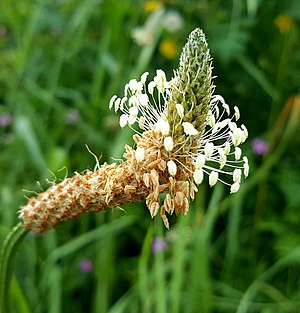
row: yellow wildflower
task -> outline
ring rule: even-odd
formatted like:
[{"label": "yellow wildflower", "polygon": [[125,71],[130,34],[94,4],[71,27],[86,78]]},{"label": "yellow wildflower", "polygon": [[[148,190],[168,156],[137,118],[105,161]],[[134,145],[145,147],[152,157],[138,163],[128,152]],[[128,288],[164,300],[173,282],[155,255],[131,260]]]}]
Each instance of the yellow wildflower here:
[{"label": "yellow wildflower", "polygon": [[175,59],[177,56],[178,52],[178,48],[175,41],[171,39],[166,39],[162,41],[159,46],[159,50],[162,55],[168,59]]},{"label": "yellow wildflower", "polygon": [[146,1],[144,4],[143,9],[144,7],[144,11],[149,13],[157,10],[161,8],[162,8],[162,3],[159,1]]},{"label": "yellow wildflower", "polygon": [[291,29],[293,24],[293,20],[289,15],[285,14],[280,14],[282,15],[277,16],[275,20],[275,23],[279,30],[282,34],[288,33]]}]

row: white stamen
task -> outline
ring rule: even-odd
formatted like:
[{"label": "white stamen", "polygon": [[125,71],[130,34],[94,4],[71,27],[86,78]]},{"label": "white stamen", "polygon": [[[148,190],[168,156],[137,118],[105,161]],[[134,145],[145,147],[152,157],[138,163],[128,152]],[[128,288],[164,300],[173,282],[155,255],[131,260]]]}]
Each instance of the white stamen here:
[{"label": "white stamen", "polygon": [[248,163],[244,163],[243,167],[244,169],[244,175],[246,178],[249,174],[249,164]]},{"label": "white stamen", "polygon": [[218,150],[220,157],[219,161],[220,165],[220,169],[221,169],[225,166],[227,159],[226,155],[225,154],[223,149],[221,148],[218,149]]},{"label": "white stamen", "polygon": [[115,112],[117,112],[120,106],[121,99],[119,98],[118,97],[115,101],[114,106],[115,104]]},{"label": "white stamen", "polygon": [[241,158],[242,152],[241,148],[237,147],[236,146],[234,154],[235,156],[235,160],[239,160]]},{"label": "white stamen", "polygon": [[184,116],[184,108],[181,104],[177,103],[176,105],[176,109],[178,114],[180,117],[181,118],[185,117]]},{"label": "white stamen", "polygon": [[228,125],[231,131],[232,131],[237,128],[237,124],[234,122],[229,122]]},{"label": "white stamen", "polygon": [[244,176],[247,177],[249,173],[249,168],[248,159],[245,155],[243,158],[244,164],[243,166],[244,170]]},{"label": "white stamen", "polygon": [[143,161],[145,156],[145,152],[144,148],[142,148],[138,147],[135,152],[135,155],[137,162],[141,162]]},{"label": "white stamen", "polygon": [[133,94],[141,92],[143,87],[142,83],[136,81],[138,80],[134,79],[131,79],[128,84],[128,87]]},{"label": "white stamen", "polygon": [[241,179],[242,172],[240,168],[236,168],[233,172],[233,182],[236,183],[240,183]]},{"label": "white stamen", "polygon": [[204,149],[205,155],[208,159],[209,158],[212,156],[214,148],[214,144],[211,142],[207,142],[205,145]]},{"label": "white stamen", "polygon": [[129,110],[129,114],[128,123],[129,125],[133,125],[135,122],[137,118],[138,112],[138,108],[134,106],[135,107],[131,107]]},{"label": "white stamen", "polygon": [[129,115],[134,116],[136,117],[138,114],[138,109],[135,105],[134,107],[129,108]]},{"label": "white stamen", "polygon": [[220,122],[215,123],[214,127],[213,128],[212,133],[214,134],[218,132],[226,126],[227,126],[230,121],[230,119],[226,119]]},{"label": "white stamen", "polygon": [[154,81],[151,81],[148,85],[148,91],[150,95],[153,95],[154,89],[156,85]]},{"label": "white stamen", "polygon": [[224,98],[220,95],[214,95],[211,101],[211,104],[214,104],[218,102],[219,100],[222,104],[223,106],[225,103],[225,102]]},{"label": "white stamen", "polygon": [[123,114],[120,116],[119,123],[120,127],[123,128],[125,127],[128,122],[128,116],[127,114]]},{"label": "white stamen", "polygon": [[157,87],[157,88],[160,93],[164,93],[164,91],[166,87],[166,81],[167,83],[165,72],[161,70],[157,70],[156,72],[156,76],[154,77],[154,81]]},{"label": "white stamen", "polygon": [[232,141],[235,147],[239,145],[242,141],[242,140],[244,133],[240,128],[236,128],[230,133]]},{"label": "white stamen", "polygon": [[242,132],[243,130],[242,142],[246,142],[245,141],[248,137],[248,131],[244,124],[242,124],[241,126]]},{"label": "white stamen", "polygon": [[211,110],[209,110],[207,116],[207,122],[209,126],[213,128],[215,125],[215,117],[212,113]]},{"label": "white stamen", "polygon": [[198,132],[191,123],[187,122],[183,122],[182,125],[184,129],[185,134],[188,135],[197,135],[198,133]]},{"label": "white stamen", "polygon": [[236,182],[237,183],[232,184],[230,189],[230,193],[235,193],[239,190],[240,186],[240,184]]},{"label": "white stamen", "polygon": [[142,74],[141,77],[140,82],[144,85],[146,81],[149,74],[149,72],[146,72]]},{"label": "white stamen", "polygon": [[128,100],[127,97],[123,97],[120,104],[120,110],[123,111],[124,109],[124,103]]},{"label": "white stamen", "polygon": [[218,172],[214,171],[212,171],[209,176],[209,184],[211,187],[215,185],[217,183],[218,179]]},{"label": "white stamen", "polygon": [[135,106],[139,105],[138,104],[138,99],[136,95],[132,95],[129,99],[129,105],[130,107]]},{"label": "white stamen", "polygon": [[138,99],[140,104],[141,105],[145,107],[146,107],[149,101],[148,95],[146,94],[141,94]]},{"label": "white stamen", "polygon": [[169,134],[170,130],[170,126],[168,122],[168,121],[165,120],[161,118],[157,121],[155,129],[158,132],[160,132],[164,135],[162,136],[167,136]]},{"label": "white stamen", "polygon": [[201,169],[196,169],[194,172],[193,177],[196,184],[201,184],[203,180],[204,176],[203,174],[203,170]]},{"label": "white stamen", "polygon": [[237,106],[234,106],[235,115],[234,113],[236,121],[240,118],[240,114],[239,110]]},{"label": "white stamen", "polygon": [[171,176],[175,176],[177,171],[177,167],[174,161],[173,160],[169,160],[167,163],[168,169],[168,171]]},{"label": "white stamen", "polygon": [[139,117],[139,127],[144,130],[145,129],[145,125],[146,119],[144,116],[140,116],[142,117]]},{"label": "white stamen", "polygon": [[225,155],[228,155],[230,152],[230,144],[227,140],[225,143],[224,150]]},{"label": "white stamen", "polygon": [[115,101],[117,98],[117,96],[116,95],[112,96],[112,98],[110,99],[109,106],[110,111],[111,110],[113,106]]},{"label": "white stamen", "polygon": [[133,115],[129,115],[128,118],[128,125],[132,125],[136,122],[137,118],[137,116]]},{"label": "white stamen", "polygon": [[195,165],[196,169],[200,169],[204,166],[206,158],[205,157],[203,154],[198,154],[196,159],[196,163]]},{"label": "white stamen", "polygon": [[224,102],[223,101],[222,105],[225,110],[228,116],[230,113],[230,109],[228,104]]},{"label": "white stamen", "polygon": [[169,137],[165,137],[164,140],[164,146],[167,151],[172,151],[174,146],[174,143],[172,137],[168,136]]}]

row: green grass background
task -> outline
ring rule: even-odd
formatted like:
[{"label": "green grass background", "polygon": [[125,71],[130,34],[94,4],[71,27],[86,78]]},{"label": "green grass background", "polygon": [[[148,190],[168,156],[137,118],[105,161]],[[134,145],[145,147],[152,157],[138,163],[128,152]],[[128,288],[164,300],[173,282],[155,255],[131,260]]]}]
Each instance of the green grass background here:
[{"label": "green grass background", "polygon": [[[152,313],[260,312],[265,313],[300,312],[300,122],[300,44],[299,37],[300,3],[296,0],[214,0],[160,1],[165,12],[178,14],[184,23],[181,28],[164,27],[161,21],[155,25],[153,40],[147,46],[140,46],[132,38],[133,30],[143,25],[151,13],[146,10],[151,1],[91,0],[1,0],[0,5],[0,115],[10,114],[12,121],[10,125],[0,127],[0,237],[1,241],[18,220],[17,211],[31,194],[24,190],[39,191],[47,186],[46,178],[60,180],[74,172],[95,167],[94,157],[86,150],[85,144],[104,162],[121,157],[125,143],[132,143],[132,133],[129,129],[119,130],[118,116],[107,109],[110,96],[122,93],[125,83],[147,70],[152,75],[158,67],[163,69],[170,79],[178,64],[179,54],[189,33],[198,26],[205,31],[214,61],[216,92],[222,94],[231,107],[239,105],[242,122],[248,127],[249,139],[242,147],[249,160],[251,173],[238,194],[230,195],[228,189],[218,184],[213,190],[205,184],[201,185],[187,217],[172,218],[171,230],[167,231],[158,217],[152,220],[144,203],[124,206],[125,211],[108,209],[98,214],[91,213],[62,224],[56,229],[39,236],[29,233],[16,256],[15,273],[11,288],[12,312],[29,313],[109,312]],[[256,155],[251,148],[251,141],[258,137],[266,139],[270,152],[264,156]],[[177,53],[175,58],[167,58],[159,47],[166,40],[174,41]],[[153,254],[151,246],[154,237],[164,237],[168,245],[165,251]],[[79,264],[84,258],[91,261],[94,269],[88,273],[81,272]],[[280,28],[277,20],[284,17]]]}]

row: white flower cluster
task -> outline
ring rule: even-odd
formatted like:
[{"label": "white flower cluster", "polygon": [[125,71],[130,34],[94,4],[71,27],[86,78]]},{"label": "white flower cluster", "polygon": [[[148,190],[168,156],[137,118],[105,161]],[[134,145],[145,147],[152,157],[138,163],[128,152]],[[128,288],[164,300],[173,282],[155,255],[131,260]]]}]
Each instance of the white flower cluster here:
[{"label": "white flower cluster", "polygon": [[[120,117],[119,123],[122,128],[127,125],[131,126],[137,122],[139,126],[142,130],[149,130],[153,129],[158,132],[161,132],[164,136],[168,136],[170,133],[170,126],[164,112],[166,107],[169,82],[167,81],[165,73],[161,70],[157,70],[154,79],[146,85],[146,80],[149,74],[148,72],[142,73],[140,80],[132,79],[125,86],[123,98],[118,98],[115,94],[111,99],[109,105],[110,110],[114,107],[116,113],[119,109],[123,113]],[[170,139],[165,142],[170,145]]]},{"label": "white flower cluster", "polygon": [[[238,108],[234,106],[234,115],[230,117],[230,109],[221,96],[217,95],[213,96],[210,103],[210,108],[207,115],[205,132],[200,137],[199,133],[191,123],[184,121],[185,112],[183,107],[180,103],[176,104],[176,111],[180,119],[186,138],[185,142],[173,142],[173,132],[167,119],[167,109],[170,84],[167,80],[165,73],[161,70],[157,70],[155,78],[146,85],[146,81],[149,73],[147,72],[142,75],[139,81],[135,79],[130,80],[125,86],[124,97],[120,98],[113,96],[110,101],[109,106],[110,110],[114,107],[116,113],[119,109],[122,113],[119,122],[122,128],[128,124],[131,128],[136,122],[142,130],[153,130],[161,133],[164,137],[164,149],[173,155],[168,162],[168,170],[170,175],[175,176],[177,172],[177,165],[183,164],[180,159],[189,156],[193,159],[194,164],[193,175],[195,183],[199,184],[203,181],[204,173],[209,175],[209,183],[211,187],[219,181],[230,186],[231,194],[239,190],[242,172],[246,178],[249,172],[248,157],[242,157],[242,151],[239,145],[243,143],[248,136],[247,128],[242,124],[239,128],[236,123],[240,116]],[[181,151],[188,151],[185,146],[195,142],[188,139],[198,135],[197,146],[189,150],[197,151],[197,153],[187,155]],[[139,163],[145,158],[145,151],[141,148],[136,148],[136,158]],[[219,178],[220,174],[227,174],[232,176],[232,183],[228,183]]]},{"label": "white flower cluster", "polygon": [[[214,95],[210,103],[210,109],[208,113],[205,132],[199,140],[199,147],[197,153],[193,155],[195,167],[194,176],[194,180],[196,184],[200,184],[203,179],[204,173],[209,175],[209,183],[211,187],[219,181],[231,186],[230,189],[231,193],[235,193],[239,190],[242,173],[246,178],[249,173],[249,166],[247,156],[242,157],[242,151],[239,145],[243,143],[248,137],[248,131],[244,125],[238,127],[236,123],[240,116],[238,107],[234,106],[234,115],[230,118],[224,117],[230,115],[230,109],[228,105],[220,95]],[[219,178],[219,174],[227,174],[232,175],[232,183],[227,183]]]}]

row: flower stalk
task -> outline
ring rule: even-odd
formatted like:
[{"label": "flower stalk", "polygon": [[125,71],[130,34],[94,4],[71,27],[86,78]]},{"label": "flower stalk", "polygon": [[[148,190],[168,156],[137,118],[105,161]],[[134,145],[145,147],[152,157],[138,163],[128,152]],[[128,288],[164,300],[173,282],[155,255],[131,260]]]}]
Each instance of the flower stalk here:
[{"label": "flower stalk", "polygon": [[21,208],[20,217],[23,221],[25,228],[41,233],[56,226],[62,221],[73,218],[85,212],[100,211],[107,207],[114,208],[123,204],[145,200],[152,217],[160,213],[166,227],[169,228],[168,215],[183,213],[184,216],[188,211],[190,202],[197,191],[197,185],[202,183],[206,174],[210,186],[214,186],[218,181],[228,185],[231,193],[237,192],[240,186],[242,174],[247,178],[249,170],[247,157],[243,157],[240,145],[246,140],[248,133],[244,125],[238,126],[236,122],[240,116],[238,108],[234,106],[234,113],[230,118],[230,109],[221,96],[213,94],[215,88],[212,79],[212,60],[204,34],[198,27],[190,35],[181,55],[179,67],[174,73],[174,78],[168,81],[163,70],[157,70],[153,81],[147,82],[148,72],[142,74],[139,81],[133,79],[124,87],[124,97],[112,96],[109,105],[110,109],[121,112],[119,124],[122,128],[128,125],[136,131],[134,137],[135,147],[125,146],[124,161],[112,164],[105,163],[95,171],[87,170],[84,174],[75,173],[74,177],[66,179],[58,184],[54,184],[47,190],[29,200],[28,204]]}]

